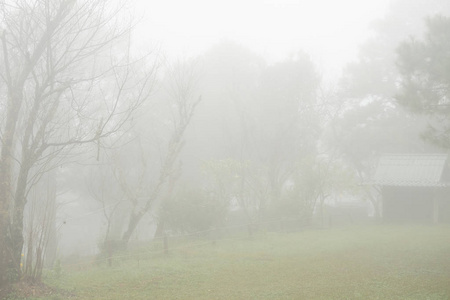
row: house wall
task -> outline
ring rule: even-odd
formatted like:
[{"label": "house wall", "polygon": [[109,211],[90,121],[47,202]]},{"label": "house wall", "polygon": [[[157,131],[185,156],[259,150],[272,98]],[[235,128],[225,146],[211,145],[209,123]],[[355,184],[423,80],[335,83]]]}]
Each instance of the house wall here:
[{"label": "house wall", "polygon": [[438,200],[439,198],[438,204],[439,202],[439,215],[438,213],[440,223],[450,223],[450,188],[448,187],[447,187],[442,189],[439,195]]},{"label": "house wall", "polygon": [[429,223],[433,223],[433,216],[434,198],[441,192],[435,188],[425,187],[392,187],[386,186],[382,188],[383,206],[383,220],[389,222],[408,222]]}]

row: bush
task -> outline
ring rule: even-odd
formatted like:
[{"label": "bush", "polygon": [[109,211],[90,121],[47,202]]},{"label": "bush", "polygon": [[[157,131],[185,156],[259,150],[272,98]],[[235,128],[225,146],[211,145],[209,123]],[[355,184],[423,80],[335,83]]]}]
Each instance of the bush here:
[{"label": "bush", "polygon": [[227,206],[222,203],[219,198],[210,193],[198,188],[182,188],[172,197],[163,202],[160,212],[159,217],[165,224],[165,228],[176,232],[191,233],[197,233],[206,235],[207,231],[223,224],[227,211]]}]

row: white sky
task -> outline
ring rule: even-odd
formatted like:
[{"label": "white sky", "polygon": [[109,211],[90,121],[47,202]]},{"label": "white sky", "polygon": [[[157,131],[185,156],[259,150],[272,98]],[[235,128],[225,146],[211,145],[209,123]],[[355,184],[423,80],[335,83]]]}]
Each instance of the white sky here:
[{"label": "white sky", "polygon": [[233,40],[272,61],[280,60],[299,50],[305,50],[311,55],[320,69],[334,73],[345,63],[353,59],[357,52],[357,47],[369,34],[368,25],[372,20],[383,16],[387,10],[389,0],[246,0],[230,0],[224,1],[206,0],[137,0],[138,14],[143,14],[143,19],[138,29],[138,43],[143,45],[160,44],[163,50],[169,58],[184,57],[201,54],[214,44],[224,39]]}]

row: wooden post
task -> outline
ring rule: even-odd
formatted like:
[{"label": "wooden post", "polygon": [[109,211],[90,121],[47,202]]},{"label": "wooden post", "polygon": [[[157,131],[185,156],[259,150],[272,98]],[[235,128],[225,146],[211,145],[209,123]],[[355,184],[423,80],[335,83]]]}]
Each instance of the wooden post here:
[{"label": "wooden post", "polygon": [[110,241],[109,240],[106,246],[107,250],[107,259],[108,267],[111,267],[112,265],[112,253],[113,255],[112,242]]},{"label": "wooden post", "polygon": [[437,224],[439,221],[439,199],[436,194],[435,194],[433,198],[433,224]]},{"label": "wooden post", "polygon": [[165,231],[164,230],[163,237],[164,250],[164,254],[167,254],[165,255],[169,254],[169,248],[168,237]]}]

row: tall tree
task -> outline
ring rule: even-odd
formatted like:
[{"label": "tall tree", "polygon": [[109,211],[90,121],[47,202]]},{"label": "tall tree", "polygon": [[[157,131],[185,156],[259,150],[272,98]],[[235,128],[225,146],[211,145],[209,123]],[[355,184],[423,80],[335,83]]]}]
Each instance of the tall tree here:
[{"label": "tall tree", "polygon": [[[167,131],[167,139],[161,148],[161,157],[159,167],[152,181],[146,183],[151,187],[149,192],[144,196],[141,202],[133,196],[127,200],[134,202],[130,211],[126,229],[122,235],[121,241],[126,246],[139,223],[148,212],[163,201],[163,197],[165,192],[170,194],[174,183],[178,176],[181,168],[180,155],[185,143],[184,137],[187,129],[193,117],[197,106],[200,102],[201,98],[198,93],[197,86],[197,71],[195,67],[195,62],[178,62],[172,65],[168,65],[166,74],[164,100],[167,115],[163,122],[165,125],[169,124]],[[125,178],[123,178],[124,187],[129,187]],[[149,157],[143,157],[143,161]]]},{"label": "tall tree", "polygon": [[[357,60],[347,65],[341,78],[339,95],[343,112],[334,122],[334,143],[344,159],[352,166],[358,175],[360,181],[368,181],[375,166],[377,156],[384,152],[403,151],[426,151],[427,147],[419,138],[421,125],[425,122],[422,117],[409,115],[402,110],[395,98],[401,76],[396,65],[396,49],[399,43],[412,35],[421,34],[425,28],[422,21],[426,16],[437,12],[450,13],[450,2],[444,0],[418,1],[396,0],[391,3],[390,10],[385,17],[372,23],[373,35],[361,46]],[[370,190],[366,190],[368,198],[376,202],[374,195]]]},{"label": "tall tree", "polygon": [[15,0],[0,4],[2,22],[0,58],[3,64],[0,69],[1,91],[1,131],[2,135],[0,165],[0,270],[0,285],[21,277],[20,263],[23,244],[23,216],[29,190],[33,183],[39,176],[31,175],[51,169],[62,154],[68,154],[77,145],[95,142],[118,131],[146,97],[153,77],[145,71],[134,69],[125,44],[132,24],[119,16],[122,7],[113,8],[108,1],[97,0],[93,1],[55,0],[39,1]]},{"label": "tall tree", "polygon": [[[316,103],[320,79],[311,60],[305,53],[301,52],[282,62],[269,66],[260,58],[241,46],[226,42],[215,46],[201,59],[204,63],[204,78],[200,81],[204,88],[205,102],[199,110],[199,116],[193,124],[194,130],[205,132],[204,136],[208,135],[207,144],[197,151],[203,154],[207,148],[210,152],[205,155],[214,174],[210,179],[215,179],[216,193],[234,199],[245,212],[249,223],[257,221],[265,208],[271,200],[277,200],[284,185],[299,167],[298,160],[305,154],[314,151],[317,143],[318,117]],[[230,195],[223,194],[223,177],[229,177],[225,182],[231,187],[227,191]],[[200,122],[205,122],[208,126],[196,127]]]},{"label": "tall tree", "polygon": [[450,2],[445,0],[419,0],[415,1],[401,0],[395,0],[391,3],[389,12],[382,18],[373,22],[371,26],[372,32],[371,36],[360,48],[358,57],[356,61],[348,64],[344,69],[340,84],[344,96],[348,99],[353,99],[358,105],[363,100],[371,99],[381,101],[389,101],[394,102],[393,98],[396,92],[399,73],[396,67],[397,48],[399,43],[411,36],[420,35],[426,30],[423,21],[425,17],[439,13],[447,15],[450,14]]},{"label": "tall tree", "polygon": [[303,172],[302,167],[303,159],[316,155],[319,132],[319,126],[317,110],[318,89],[320,82],[320,77],[316,71],[315,67],[307,54],[300,51],[297,55],[287,60],[268,67],[262,73],[254,110],[254,120],[253,124],[255,140],[255,155],[261,164],[266,166],[266,179],[269,189],[268,202],[278,201],[281,195],[282,189],[288,180],[292,180],[298,174]]},{"label": "tall tree", "polygon": [[450,17],[437,15],[426,19],[427,30],[422,41],[412,38],[401,43],[397,51],[398,53],[397,66],[401,76],[400,89],[397,98],[401,104],[409,108],[413,111],[419,113],[430,116],[427,129],[423,136],[428,139],[446,148],[450,148]]}]

